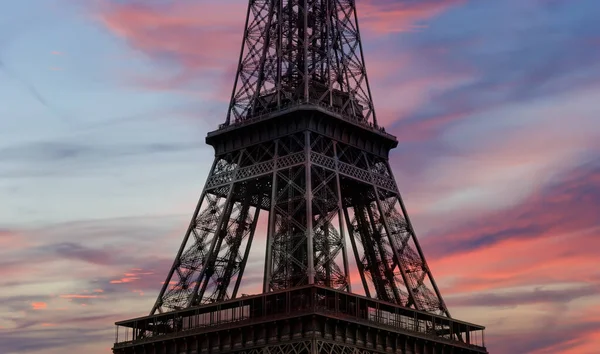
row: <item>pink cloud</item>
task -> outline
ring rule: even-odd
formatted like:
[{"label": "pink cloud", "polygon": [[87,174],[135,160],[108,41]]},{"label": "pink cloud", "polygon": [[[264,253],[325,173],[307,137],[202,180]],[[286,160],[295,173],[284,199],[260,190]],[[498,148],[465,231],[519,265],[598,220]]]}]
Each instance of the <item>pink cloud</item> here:
[{"label": "pink cloud", "polygon": [[[158,6],[136,4],[104,2],[97,10],[95,16],[108,30],[127,41],[130,45],[157,60],[166,60],[178,64],[178,68],[165,77],[139,77],[134,79],[139,85],[154,90],[180,90],[185,93],[184,87],[199,80],[213,80],[213,90],[219,91],[213,95],[220,99],[227,98],[232,85],[233,73],[237,64],[247,2],[210,2],[201,4],[193,2],[174,2]],[[448,0],[406,4],[400,2],[391,2],[371,1],[358,4],[362,27],[368,32],[380,34],[422,28],[416,22],[436,16],[451,7],[461,4],[463,0]],[[372,71],[376,74],[377,66],[372,64]],[[206,74],[218,77],[206,78]]]},{"label": "pink cloud", "polygon": [[416,1],[418,2],[407,3],[400,1],[387,2],[371,0],[357,4],[357,11],[361,19],[361,23],[366,30],[378,34],[385,34],[397,32],[408,32],[417,31],[427,26],[423,24],[416,23],[436,16],[442,13],[451,7],[463,4],[465,0]]},{"label": "pink cloud", "polygon": [[[600,246],[600,231],[574,236],[557,233],[543,234],[538,237],[526,240],[514,239],[507,240],[491,246],[461,253],[446,257],[429,257],[431,266],[437,279],[455,279],[448,282],[452,285],[444,287],[444,294],[466,293],[496,290],[506,288],[544,284],[593,281],[593,275],[597,273],[594,265],[597,261],[597,256],[593,249]],[[589,245],[588,251],[581,251],[581,244]]]},{"label": "pink cloud", "polygon": [[30,247],[31,245],[30,241],[19,232],[11,230],[4,230],[0,229],[0,249],[5,251],[10,250],[15,250]]},{"label": "pink cloud", "polygon": [[96,17],[112,32],[123,38],[133,47],[158,60],[167,60],[178,64],[180,71],[166,78],[137,78],[138,83],[148,88],[158,90],[179,88],[200,79],[201,73],[225,71],[227,66],[236,67],[234,62],[223,65],[225,59],[237,58],[242,34],[241,22],[231,15],[237,13],[241,19],[245,14],[244,3],[187,3],[177,2],[162,6],[131,4],[105,3]]}]

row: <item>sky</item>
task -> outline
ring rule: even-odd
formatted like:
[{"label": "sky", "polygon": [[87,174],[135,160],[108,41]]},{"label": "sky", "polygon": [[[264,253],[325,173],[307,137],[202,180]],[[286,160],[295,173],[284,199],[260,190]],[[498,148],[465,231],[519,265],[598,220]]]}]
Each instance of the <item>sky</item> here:
[{"label": "sky", "polygon": [[[182,239],[215,155],[203,137],[224,121],[240,46],[247,0],[23,0],[4,3],[0,16],[0,353],[109,353],[114,340],[113,322],[149,313]],[[357,0],[357,5],[369,78],[379,122],[400,141],[389,159],[427,260],[453,317],[486,326],[486,345],[491,353],[596,353],[600,343],[600,27],[598,0]]]}]

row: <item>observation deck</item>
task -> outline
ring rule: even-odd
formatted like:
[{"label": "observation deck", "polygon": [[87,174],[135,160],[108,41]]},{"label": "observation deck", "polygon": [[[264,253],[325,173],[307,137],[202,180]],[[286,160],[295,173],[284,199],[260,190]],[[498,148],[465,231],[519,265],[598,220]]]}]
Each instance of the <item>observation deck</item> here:
[{"label": "observation deck", "polygon": [[231,353],[266,345],[297,341],[313,340],[346,343],[376,353],[487,353],[484,341],[484,327],[477,325],[400,306],[329,288],[317,286],[306,286],[287,290],[237,298],[227,301],[117,322],[115,343],[113,349],[114,353],[154,353],[158,354],[179,353]]}]

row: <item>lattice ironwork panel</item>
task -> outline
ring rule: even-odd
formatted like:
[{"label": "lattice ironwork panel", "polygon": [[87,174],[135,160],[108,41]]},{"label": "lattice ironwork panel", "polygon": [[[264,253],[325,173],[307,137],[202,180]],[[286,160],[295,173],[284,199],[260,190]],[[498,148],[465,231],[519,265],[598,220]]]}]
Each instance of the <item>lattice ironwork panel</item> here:
[{"label": "lattice ironwork panel", "polygon": [[316,353],[341,354],[374,354],[379,352],[369,350],[351,345],[345,345],[331,342],[321,341],[316,341],[317,348]]},{"label": "lattice ironwork panel", "polygon": [[[235,184],[236,192],[243,197],[234,203],[228,212],[229,214],[223,222],[221,229],[207,259],[204,274],[200,279],[201,284],[197,289],[197,294],[192,300],[192,305],[212,303],[218,301],[223,301],[235,296],[239,287],[244,266],[247,260],[247,251],[251,245],[260,209],[252,206],[254,197],[258,192],[255,184]],[[230,285],[233,280],[236,287],[230,290]]]},{"label": "lattice ironwork panel", "polygon": [[272,247],[271,263],[266,265],[270,270],[270,276],[265,281],[271,290],[283,289],[295,286],[308,284],[308,267],[307,228],[305,166],[302,165],[276,171],[275,183],[277,187],[270,217],[272,225],[268,233]]},{"label": "lattice ironwork panel", "polygon": [[286,168],[300,164],[305,162],[306,154],[303,152],[300,152],[281,157],[277,162],[277,168],[280,169]]},{"label": "lattice ironwork panel", "polygon": [[[393,252],[388,241],[381,233],[373,212],[373,206],[368,200],[368,196],[364,195],[362,189],[352,195],[352,207],[346,208],[345,212],[349,220],[349,228],[352,232],[353,239],[352,243],[355,255],[361,254],[359,270],[364,270],[360,273],[366,293],[382,300],[400,304],[406,304],[407,295],[399,288],[402,283],[398,269],[395,273]],[[370,285],[367,285],[367,277],[370,281]],[[371,294],[371,290],[375,290],[375,294]]]},{"label": "lattice ironwork panel", "polygon": [[217,174],[212,176],[208,179],[206,187],[210,188],[226,184],[231,183],[235,177],[234,172],[223,172],[225,173]]},{"label": "lattice ironwork panel", "polygon": [[[208,256],[211,242],[219,226],[227,205],[227,198],[209,193],[204,193],[203,197],[190,225],[176,258],[154,307],[151,313],[170,311],[188,307],[200,274]],[[227,195],[231,194],[232,185],[227,187]]]},{"label": "lattice ironwork panel", "polygon": [[353,251],[367,295],[429,312],[448,314],[407,218],[387,161],[350,146],[336,143],[317,134],[307,132],[288,136],[277,141],[254,146],[217,158],[203,194],[205,207],[199,209],[154,310],[162,311],[228,299],[236,296],[260,208],[269,211],[269,225],[264,290],[269,291],[316,283],[340,289],[349,289],[348,263],[343,232],[344,224],[348,229]]},{"label": "lattice ironwork panel", "polygon": [[[394,180],[384,175],[378,175],[376,171],[372,171],[370,172],[342,162],[339,162],[339,173],[356,179],[365,182],[372,182],[378,186],[386,189],[389,191],[396,191],[396,186]],[[311,152],[311,162],[332,170],[336,170],[336,164],[335,159],[331,158],[315,152]]]},{"label": "lattice ironwork panel", "polygon": [[313,341],[298,341],[289,343],[274,345],[268,345],[248,350],[242,350],[234,352],[237,354],[310,354],[315,353],[311,350],[313,347]]},{"label": "lattice ironwork panel", "polygon": [[237,179],[244,179],[250,177],[254,177],[266,174],[272,172],[274,168],[274,161],[268,161],[261,163],[257,164],[246,167],[240,169],[237,175]]},{"label": "lattice ironwork panel", "polygon": [[311,152],[311,162],[327,168],[333,170],[337,169],[336,168],[335,159],[331,158],[315,152]]},{"label": "lattice ironwork panel", "polygon": [[312,165],[312,193],[313,233],[315,260],[315,283],[338,289],[348,290],[349,282],[347,265],[345,261],[345,245],[343,236],[339,231],[343,222],[341,214],[336,172]]},{"label": "lattice ironwork panel", "polygon": [[381,200],[382,216],[381,214],[382,223],[389,231],[388,235],[395,247],[401,268],[404,274],[404,282],[412,298],[408,305],[410,306],[414,305],[417,309],[443,315],[447,315],[447,310],[440,295],[436,287],[432,276],[419,247],[416,237],[403,212],[400,197],[397,195]]},{"label": "lattice ironwork panel", "polygon": [[278,110],[299,102],[309,102],[340,113],[358,122],[377,124],[365,67],[354,0],[253,0],[249,5],[241,55],[228,114],[225,124],[247,120],[269,111]]},{"label": "lattice ironwork panel", "polygon": [[346,163],[341,162],[340,161],[339,166],[340,173],[344,174],[359,180],[362,181],[371,181],[371,175],[368,171],[360,169],[354,166],[350,165]]}]

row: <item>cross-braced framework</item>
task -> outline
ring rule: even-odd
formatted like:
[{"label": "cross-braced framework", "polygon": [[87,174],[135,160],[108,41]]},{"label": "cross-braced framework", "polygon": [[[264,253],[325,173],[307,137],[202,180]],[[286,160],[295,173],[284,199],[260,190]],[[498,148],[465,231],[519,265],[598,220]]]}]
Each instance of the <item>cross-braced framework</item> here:
[{"label": "cross-braced framework", "polygon": [[305,131],[237,150],[216,158],[200,202],[176,259],[153,310],[163,312],[235,298],[237,294],[248,257],[260,210],[269,212],[263,290],[267,292],[314,284],[350,291],[350,285],[345,230],[349,232],[349,238],[365,292],[369,296],[421,310],[449,316],[423,255],[401,199],[387,160],[313,132]]},{"label": "cross-braced framework", "polygon": [[[114,354],[236,353],[343,354],[391,353],[422,354],[430,353],[485,354],[483,327],[452,319],[432,275],[414,231],[389,164],[389,153],[399,142],[377,124],[365,68],[354,0],[250,0],[238,69],[225,124],[207,135],[206,142],[215,148],[215,160],[182,243],[149,316],[118,322]],[[251,249],[264,249],[262,294],[239,296]],[[366,296],[353,294],[351,274],[355,264],[358,273],[353,276]],[[266,221],[266,241],[256,236],[259,220]],[[126,337],[119,337],[120,326]]]},{"label": "cross-braced framework", "polygon": [[249,5],[240,59],[231,101],[225,125],[242,121],[269,111],[278,110],[297,103],[312,103],[336,110],[359,122],[377,125],[376,118],[366,73],[354,0],[252,0]]}]

